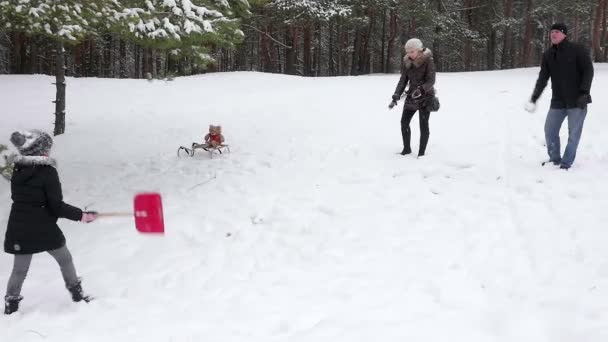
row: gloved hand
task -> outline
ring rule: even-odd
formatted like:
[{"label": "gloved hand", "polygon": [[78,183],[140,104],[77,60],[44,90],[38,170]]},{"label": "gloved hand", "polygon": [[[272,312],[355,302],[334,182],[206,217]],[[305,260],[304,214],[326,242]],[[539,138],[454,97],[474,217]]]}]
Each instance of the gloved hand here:
[{"label": "gloved hand", "polygon": [[587,105],[587,104],[591,103],[591,98],[589,94],[580,94],[577,99],[577,106],[582,109],[585,109]]},{"label": "gloved hand", "polygon": [[532,113],[534,113],[536,109],[536,104],[530,100],[524,105],[524,109],[529,112]]},{"label": "gloved hand", "polygon": [[424,91],[421,87],[417,87],[412,93],[412,94],[411,98],[415,100],[420,98],[424,95]]},{"label": "gloved hand", "polygon": [[400,95],[396,94],[392,95],[392,101],[394,102],[398,102],[400,98]]},{"label": "gloved hand", "polygon": [[388,109],[393,109],[397,104],[397,102],[395,101],[391,101],[388,107],[390,108]]},{"label": "gloved hand", "polygon": [[85,223],[89,223],[96,220],[98,217],[98,213],[94,211],[84,211],[81,220],[81,222]]}]

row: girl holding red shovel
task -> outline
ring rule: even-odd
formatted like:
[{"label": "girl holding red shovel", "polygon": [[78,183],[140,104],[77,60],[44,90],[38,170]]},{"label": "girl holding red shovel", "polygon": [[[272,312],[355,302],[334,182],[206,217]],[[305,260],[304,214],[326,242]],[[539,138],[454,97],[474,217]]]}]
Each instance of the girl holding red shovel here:
[{"label": "girl holding red shovel", "polygon": [[19,302],[24,298],[20,295],[22,286],[28,271],[33,255],[42,252],[47,252],[58,262],[66,286],[74,302],[89,301],[90,297],[84,294],[69,251],[66,246],[66,239],[57,224],[58,217],[88,223],[97,219],[97,212],[87,212],[63,202],[61,186],[56,168],[56,161],[48,156],[52,146],[52,138],[45,132],[33,130],[12,133],[10,140],[21,154],[14,159],[14,169],[11,180],[12,205],[7,227],[4,248],[5,252],[14,255],[14,266],[8,282],[5,300],[5,315],[18,311]]}]

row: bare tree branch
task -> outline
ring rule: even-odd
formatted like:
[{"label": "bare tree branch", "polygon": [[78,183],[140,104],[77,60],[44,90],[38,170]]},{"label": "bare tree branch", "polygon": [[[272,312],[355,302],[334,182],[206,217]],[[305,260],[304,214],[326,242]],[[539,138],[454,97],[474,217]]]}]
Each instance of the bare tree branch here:
[{"label": "bare tree branch", "polygon": [[251,25],[245,24],[243,22],[242,26],[248,27],[258,32],[259,33],[266,35],[269,38],[278,44],[286,48],[290,49],[294,48],[281,42],[274,38],[269,34]]}]

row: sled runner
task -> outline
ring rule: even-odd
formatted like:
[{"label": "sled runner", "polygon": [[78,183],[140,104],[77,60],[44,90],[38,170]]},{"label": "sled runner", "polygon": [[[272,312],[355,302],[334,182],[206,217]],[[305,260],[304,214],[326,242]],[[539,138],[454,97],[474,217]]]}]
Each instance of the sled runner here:
[{"label": "sled runner", "polygon": [[209,152],[210,157],[213,157],[214,153],[222,154],[227,151],[227,152],[231,152],[230,151],[229,145],[221,144],[216,146],[212,146],[205,144],[201,144],[193,143],[190,149],[184,146],[180,146],[177,151],[177,156],[180,157],[185,154],[188,156],[193,157],[197,149],[201,149],[205,151]]}]

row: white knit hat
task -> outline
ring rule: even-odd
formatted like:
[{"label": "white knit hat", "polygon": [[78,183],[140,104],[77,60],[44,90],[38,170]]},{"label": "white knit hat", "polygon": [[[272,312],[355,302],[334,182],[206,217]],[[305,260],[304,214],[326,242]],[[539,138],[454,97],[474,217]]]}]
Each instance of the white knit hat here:
[{"label": "white knit hat", "polygon": [[417,38],[412,38],[407,41],[405,45],[405,49],[406,51],[417,50],[423,50],[423,44],[421,40]]}]

